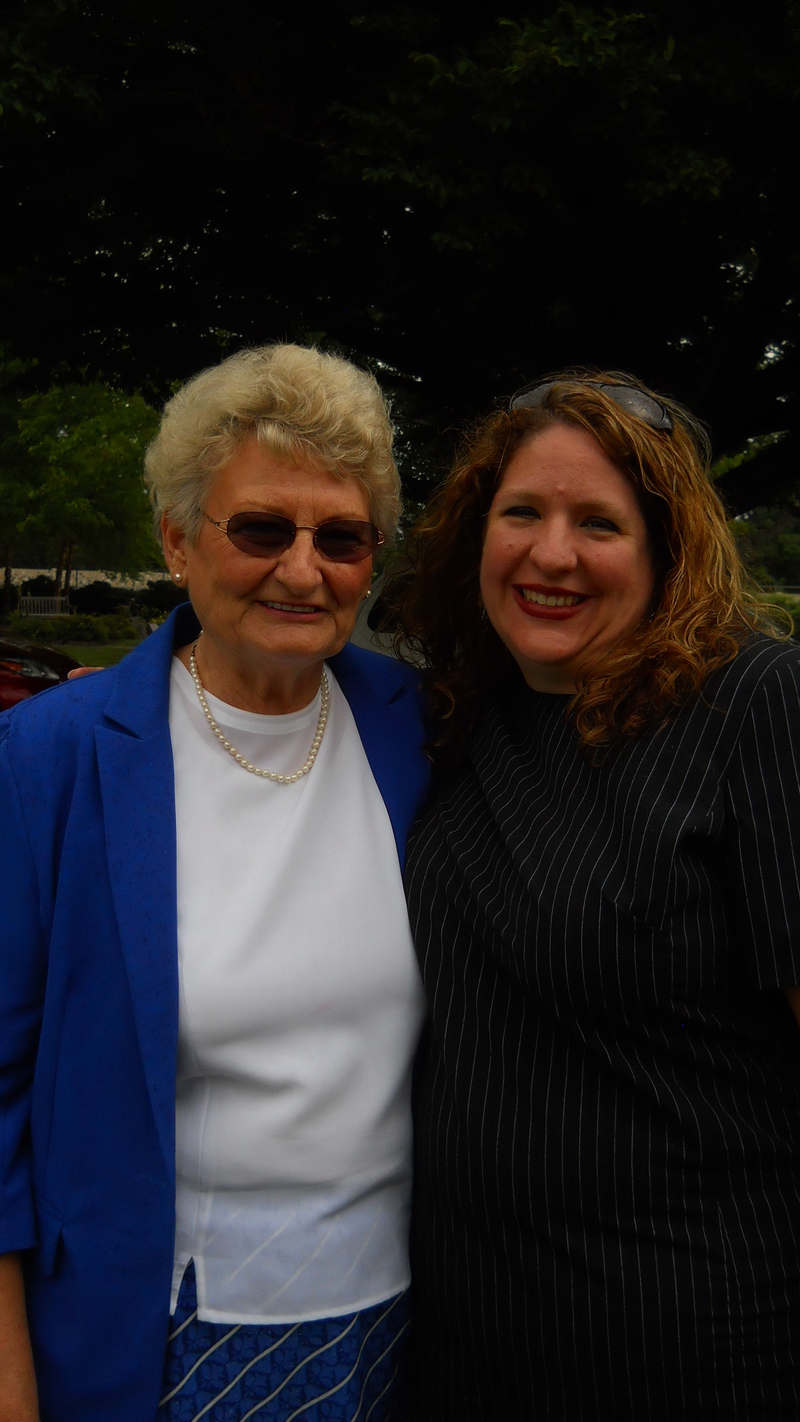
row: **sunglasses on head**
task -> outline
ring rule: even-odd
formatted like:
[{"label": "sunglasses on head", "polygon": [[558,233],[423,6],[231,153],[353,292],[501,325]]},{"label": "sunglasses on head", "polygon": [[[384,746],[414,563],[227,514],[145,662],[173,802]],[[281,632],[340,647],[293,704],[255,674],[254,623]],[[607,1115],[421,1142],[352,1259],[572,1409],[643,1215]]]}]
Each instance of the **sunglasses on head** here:
[{"label": "sunglasses on head", "polygon": [[[673,428],[673,419],[668,409],[658,400],[633,386],[586,380],[578,383],[596,387],[621,407],[653,428],[671,432]],[[509,410],[539,407],[547,403],[547,396],[554,386],[566,383],[562,381],[535,382],[517,392],[509,401]]]},{"label": "sunglasses on head", "polygon": [[277,557],[291,547],[299,531],[312,531],[314,547],[325,559],[340,563],[355,563],[370,557],[384,541],[383,535],[375,525],[366,521],[335,519],[328,520],[317,526],[298,526],[289,518],[273,513],[240,512],[223,521],[218,521],[205,514],[205,518],[226,535],[232,544],[240,551],[251,556],[264,558]]}]

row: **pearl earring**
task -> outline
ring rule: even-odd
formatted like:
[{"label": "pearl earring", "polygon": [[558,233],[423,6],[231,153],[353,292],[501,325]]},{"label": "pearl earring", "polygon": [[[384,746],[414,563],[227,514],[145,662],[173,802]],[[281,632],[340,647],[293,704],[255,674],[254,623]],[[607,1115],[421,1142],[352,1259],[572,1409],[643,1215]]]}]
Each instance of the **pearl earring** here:
[{"label": "pearl earring", "polygon": [[179,572],[175,572],[174,577],[176,582],[180,582],[181,580],[181,576],[182,576]]}]

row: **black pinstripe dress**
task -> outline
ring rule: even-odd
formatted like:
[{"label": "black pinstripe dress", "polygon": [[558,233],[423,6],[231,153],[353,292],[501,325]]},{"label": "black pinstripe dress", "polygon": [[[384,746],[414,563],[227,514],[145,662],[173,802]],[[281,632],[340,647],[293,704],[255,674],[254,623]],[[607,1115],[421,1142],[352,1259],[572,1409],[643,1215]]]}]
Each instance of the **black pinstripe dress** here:
[{"label": "black pinstripe dress", "polygon": [[662,733],[616,749],[599,768],[588,765],[564,716],[566,700],[522,690],[512,704],[490,711],[473,743],[469,765],[426,815],[412,841],[407,872],[410,908],[433,1018],[419,1111],[414,1249],[418,1416],[428,1422],[530,1419],[797,1419],[800,1409],[800,1034],[779,987],[800,982],[800,650],[757,638]]}]

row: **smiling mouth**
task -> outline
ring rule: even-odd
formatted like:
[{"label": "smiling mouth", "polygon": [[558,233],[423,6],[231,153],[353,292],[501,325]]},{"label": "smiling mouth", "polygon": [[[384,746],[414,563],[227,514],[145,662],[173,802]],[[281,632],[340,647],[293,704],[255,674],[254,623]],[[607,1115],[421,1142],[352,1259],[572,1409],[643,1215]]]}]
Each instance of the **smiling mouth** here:
[{"label": "smiling mouth", "polygon": [[283,613],[296,615],[301,614],[307,615],[320,613],[324,610],[315,604],[300,604],[281,602],[273,600],[261,600],[261,605],[276,611]]},{"label": "smiling mouth", "polygon": [[585,595],[556,592],[546,594],[529,588],[522,587],[518,590],[525,602],[544,607],[574,607],[586,600]]}]

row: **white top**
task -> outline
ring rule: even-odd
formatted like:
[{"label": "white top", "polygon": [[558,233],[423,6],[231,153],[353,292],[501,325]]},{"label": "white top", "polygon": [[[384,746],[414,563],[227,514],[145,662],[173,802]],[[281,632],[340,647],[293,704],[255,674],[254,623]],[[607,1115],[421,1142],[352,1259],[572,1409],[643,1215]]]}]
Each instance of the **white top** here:
[{"label": "white top", "polygon": [[[329,668],[331,711],[313,771],[293,785],[278,785],[246,772],[225,752],[207,725],[189,672],[173,658],[169,720],[175,767],[180,1004],[177,1097],[177,1219],[173,1305],[187,1261],[195,1258],[200,1319],[227,1322],[288,1322],[351,1312],[391,1296],[409,1285],[407,1240],[411,1177],[410,1073],[425,1006],[413,952],[393,831],[345,698]],[[299,769],[308,755],[319,712],[319,694],[310,707],[290,715],[262,717],[206,696],[212,713],[230,741],[253,763],[285,774]]]}]

